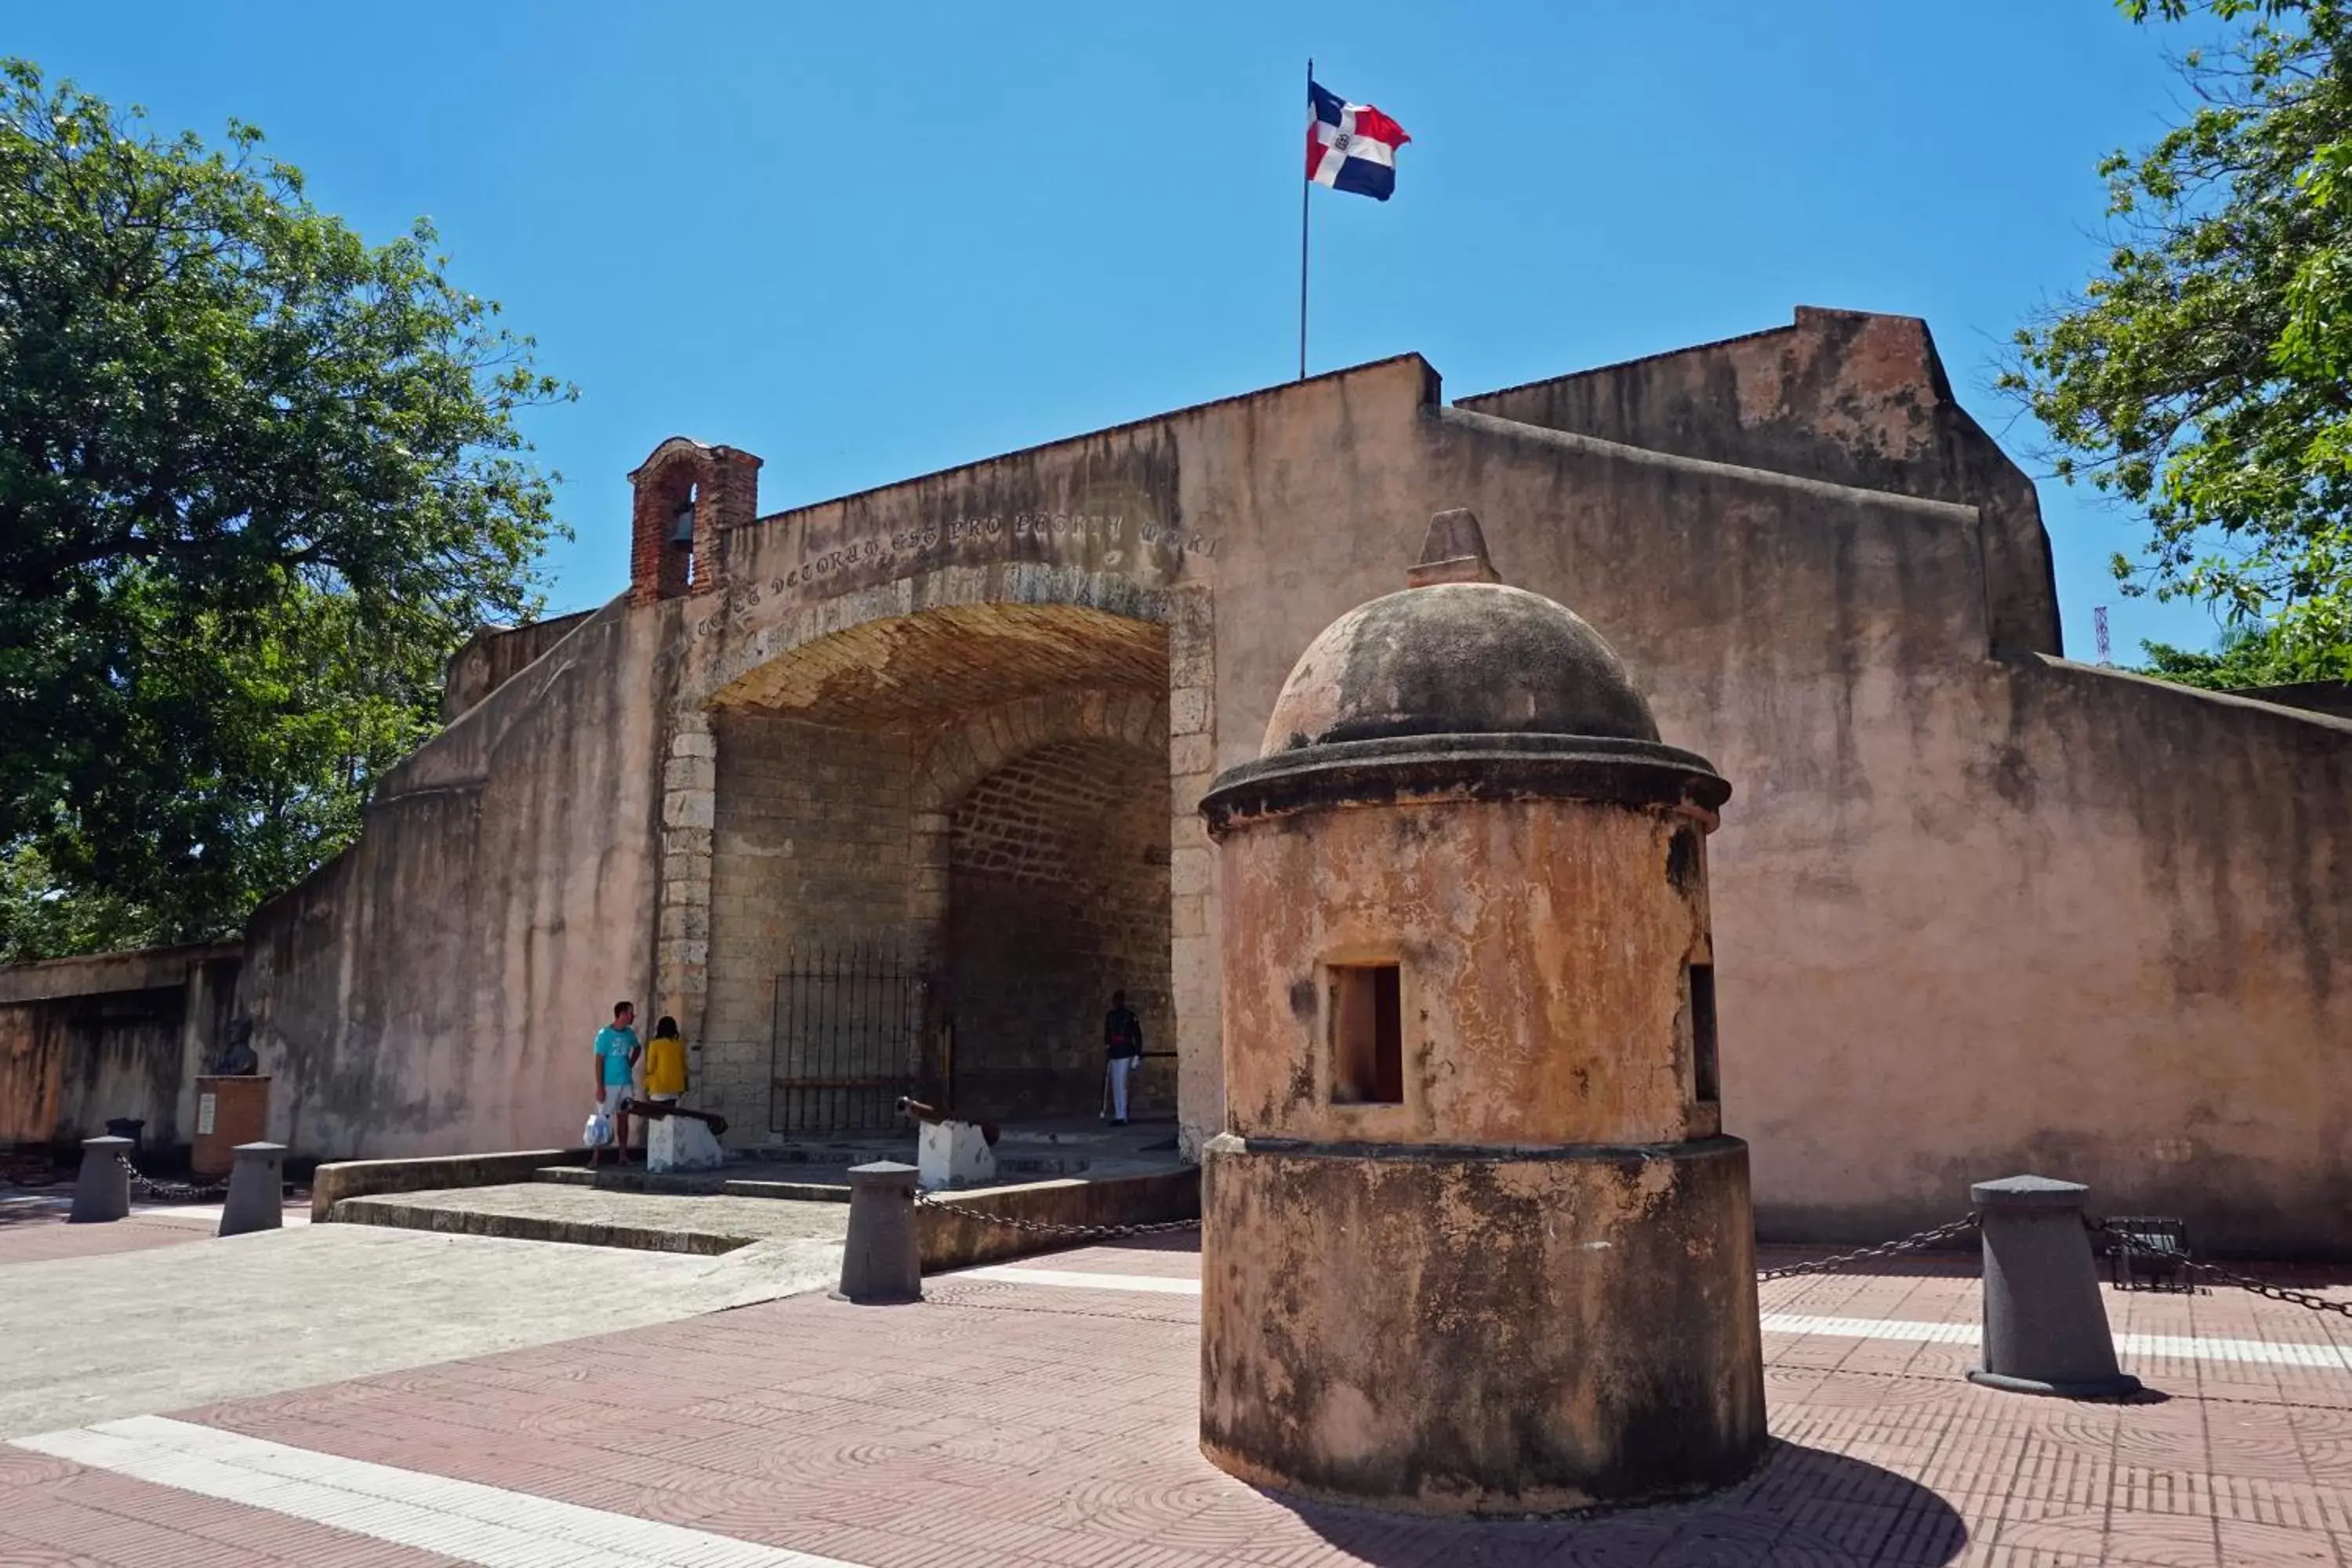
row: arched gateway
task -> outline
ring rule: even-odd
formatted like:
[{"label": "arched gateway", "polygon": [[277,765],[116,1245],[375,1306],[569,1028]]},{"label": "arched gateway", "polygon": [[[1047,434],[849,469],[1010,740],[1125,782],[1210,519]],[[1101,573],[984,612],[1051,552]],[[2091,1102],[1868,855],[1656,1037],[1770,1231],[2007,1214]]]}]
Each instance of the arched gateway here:
[{"label": "arched gateway", "polygon": [[[669,717],[662,784],[656,994],[700,1043],[698,1090],[750,1141],[856,1132],[891,1124],[896,1098],[911,1090],[974,1116],[1003,1120],[1092,1115],[1101,1103],[1103,1016],[1117,991],[1140,1014],[1150,1050],[1138,1100],[1145,1115],[1176,1112],[1179,1018],[1214,1037],[1213,981],[1199,963],[1192,995],[1177,994],[1178,906],[1190,899],[1189,940],[1202,941],[1205,889],[1175,887],[1181,851],[1202,852],[1192,809],[1210,766],[1206,593],[1201,552],[1113,497],[1068,510],[990,511],[897,531],[826,510],[757,520],[705,513],[701,497],[725,499],[723,449],[672,440],[644,466],[637,600],[682,600],[677,653],[657,677]],[[684,573],[663,552],[693,556]]]},{"label": "arched gateway", "polygon": [[[701,1030],[708,1080],[726,1087],[730,1116],[782,1136],[851,1131],[887,1124],[896,1098],[912,1088],[976,1116],[1003,1119],[1093,1111],[1101,1078],[1100,1020],[1112,991],[1125,989],[1157,1042],[1171,1038],[1168,633],[1158,595],[1139,597],[1124,616],[1077,602],[1009,602],[973,597],[819,630],[838,615],[809,616],[808,636],[722,684],[699,705],[710,739],[708,914],[665,927],[708,930]],[[664,969],[665,998],[692,1007],[684,963]],[[1172,1075],[1161,1075],[1159,1109],[1171,1111]],[[680,878],[667,891],[692,899]]]}]

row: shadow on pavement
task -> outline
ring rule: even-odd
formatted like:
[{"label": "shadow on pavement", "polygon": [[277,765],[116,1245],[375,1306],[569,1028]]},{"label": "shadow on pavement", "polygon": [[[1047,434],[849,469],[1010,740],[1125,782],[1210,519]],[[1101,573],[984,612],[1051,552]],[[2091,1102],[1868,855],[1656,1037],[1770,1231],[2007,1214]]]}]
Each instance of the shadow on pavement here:
[{"label": "shadow on pavement", "polygon": [[53,1189],[40,1190],[0,1189],[0,1226],[29,1224],[59,1222],[70,1208],[71,1186],[61,1185]]},{"label": "shadow on pavement", "polygon": [[1547,1568],[1723,1568],[1749,1564],[1803,1564],[1808,1568],[1940,1568],[1960,1555],[1969,1539],[1964,1522],[1939,1495],[1895,1472],[1821,1449],[1775,1441],[1763,1466],[1745,1482],[1700,1501],[1545,1521],[1439,1522],[1378,1514],[1267,1493],[1330,1544],[1380,1568],[1420,1568],[1423,1565],[1543,1565]]}]

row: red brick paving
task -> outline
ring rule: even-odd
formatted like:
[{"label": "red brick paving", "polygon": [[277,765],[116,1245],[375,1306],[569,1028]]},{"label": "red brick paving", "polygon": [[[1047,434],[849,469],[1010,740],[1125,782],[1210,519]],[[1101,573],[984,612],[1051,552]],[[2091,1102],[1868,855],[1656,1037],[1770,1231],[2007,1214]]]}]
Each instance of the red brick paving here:
[{"label": "red brick paving", "polygon": [[200,1215],[175,1213],[167,1208],[139,1211],[123,1220],[103,1224],[72,1226],[65,1223],[70,1198],[62,1194],[53,1200],[15,1201],[0,1205],[0,1266],[141,1250],[207,1238],[215,1235],[218,1223],[217,1212]]},{"label": "red brick paving", "polygon": [[[1202,1461],[1194,1447],[1198,1302],[1183,1296],[947,1279],[929,1280],[924,1306],[859,1310],[815,1295],[644,1330],[212,1407],[183,1416],[274,1440],[887,1568],[996,1563],[1024,1568],[1276,1568],[1352,1562],[1381,1564],[1998,1564],[2007,1568],[2249,1568],[2275,1563],[2352,1566],[2352,1373],[2173,1358],[2137,1367],[2158,1391],[2141,1404],[2087,1405],[2000,1394],[1963,1382],[1970,1346],[1769,1333],[1768,1384],[1776,1447],[1748,1483],[1697,1505],[1549,1523],[1434,1524],[1286,1501],[1244,1487]],[[336,1532],[16,1455],[0,1461],[0,1565],[69,1547],[99,1563],[211,1563],[212,1557],[152,1555],[160,1520],[238,1562],[271,1562],[267,1529],[307,1532],[306,1564],[435,1562],[425,1553],[326,1541]],[[1931,1262],[1885,1273],[1780,1281],[1763,1289],[1766,1312],[1969,1321],[1978,1310],[1974,1270]],[[2118,1331],[2352,1344],[2351,1322],[2234,1293],[2108,1296]],[[1036,1261],[1057,1269],[1167,1276],[1197,1269],[1189,1248],[1095,1248]],[[134,1522],[137,1534],[59,1542],[57,1520]]]},{"label": "red brick paving", "polygon": [[1112,1247],[1100,1247],[1016,1261],[1005,1267],[1046,1268],[1069,1272],[1093,1272],[1192,1279],[1199,1278],[1198,1234],[1179,1233],[1139,1238]]},{"label": "red brick paving", "polygon": [[[2158,1291],[2104,1292],[2110,1325],[2117,1335],[2149,1334],[2333,1346],[2352,1354],[2352,1317],[2308,1310],[2233,1289],[2190,1293]],[[1761,1289],[1764,1312],[1974,1323],[1979,1309],[1979,1282],[1973,1259],[1961,1263],[1931,1260],[1871,1275],[1832,1274],[1773,1282]],[[2352,1373],[2335,1370],[2165,1356],[2137,1358],[2129,1369],[2168,1395],[2226,1403],[2308,1407],[2339,1415],[2352,1409]],[[1768,1335],[1768,1360],[1775,1369],[1819,1368],[1844,1373],[1905,1370],[1933,1378],[1972,1361],[1972,1347],[1821,1337],[1796,1339]],[[2352,1304],[2352,1270],[2311,1268],[2293,1270],[2248,1265],[2246,1271],[2265,1277],[2296,1278],[2297,1286],[2340,1302]]]}]

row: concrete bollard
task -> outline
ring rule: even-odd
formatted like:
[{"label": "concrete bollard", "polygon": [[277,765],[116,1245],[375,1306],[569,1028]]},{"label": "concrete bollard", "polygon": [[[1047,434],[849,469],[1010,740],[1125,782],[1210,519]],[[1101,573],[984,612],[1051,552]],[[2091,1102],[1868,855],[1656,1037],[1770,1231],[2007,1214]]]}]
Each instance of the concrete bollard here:
[{"label": "concrete bollard", "polygon": [[916,1302],[922,1299],[919,1248],[913,1207],[918,1169],[901,1163],[883,1161],[851,1168],[852,1196],[840,1284],[834,1298],[862,1305],[886,1305]]},{"label": "concrete bollard", "polygon": [[2029,1174],[1973,1184],[1970,1196],[1981,1218],[1983,1250],[1981,1364],[1969,1373],[1969,1380],[1996,1389],[2075,1398],[2113,1398],[2138,1393],[2140,1382],[2119,1371],[2083,1212],[2087,1186]]},{"label": "concrete bollard", "polygon": [[131,1140],[118,1136],[100,1136],[84,1139],[83,1152],[68,1223],[95,1223],[120,1220],[130,1214],[129,1173],[123,1163],[131,1146]]},{"label": "concrete bollard", "polygon": [[286,1145],[258,1141],[235,1145],[233,1170],[216,1237],[226,1237],[282,1226],[284,1196],[282,1165]]}]

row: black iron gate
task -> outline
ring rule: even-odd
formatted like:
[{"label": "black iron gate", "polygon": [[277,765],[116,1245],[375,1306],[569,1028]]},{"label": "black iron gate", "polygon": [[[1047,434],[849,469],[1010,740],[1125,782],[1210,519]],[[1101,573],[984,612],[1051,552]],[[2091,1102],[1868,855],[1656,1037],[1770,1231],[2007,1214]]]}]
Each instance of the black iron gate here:
[{"label": "black iron gate", "polygon": [[919,1044],[924,1015],[925,980],[887,946],[859,944],[839,949],[793,947],[775,984],[769,1128],[778,1133],[828,1133],[871,1131],[894,1126],[896,1099],[915,1091],[920,1074]]}]

